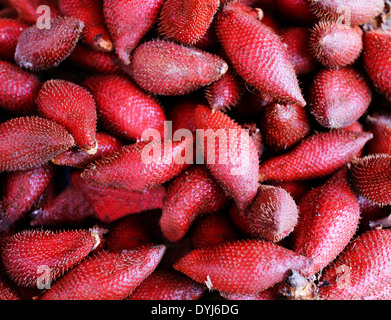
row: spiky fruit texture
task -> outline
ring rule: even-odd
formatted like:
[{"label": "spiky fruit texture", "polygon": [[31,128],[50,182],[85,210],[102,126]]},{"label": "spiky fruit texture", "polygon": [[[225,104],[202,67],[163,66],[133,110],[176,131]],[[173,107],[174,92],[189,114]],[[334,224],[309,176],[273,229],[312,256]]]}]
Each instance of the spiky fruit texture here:
[{"label": "spiky fruit texture", "polygon": [[141,40],[153,26],[157,20],[164,0],[104,0],[103,5],[103,10],[105,22],[114,44],[114,47],[118,56],[123,63],[127,65],[130,63],[130,56],[132,52]]},{"label": "spiky fruit texture", "polygon": [[391,156],[387,154],[372,154],[352,162],[351,169],[352,180],[357,191],[366,198],[378,204],[385,205],[391,204],[391,198],[390,194],[391,186],[391,166]]},{"label": "spiky fruit texture", "polygon": [[170,39],[183,44],[193,44],[199,40],[205,33],[209,27],[212,21],[214,16],[218,9],[220,4],[220,0],[168,0],[164,2],[161,11],[159,21],[159,32],[165,38]]},{"label": "spiky fruit texture", "polygon": [[252,139],[246,131],[225,114],[217,110],[213,111],[208,107],[200,105],[195,109],[194,116],[194,121],[197,129],[202,129],[204,132],[197,137],[207,167],[229,196],[233,198],[235,202],[241,210],[245,209],[254,199],[257,192],[258,185],[257,180],[259,164],[258,152]]},{"label": "spiky fruit texture", "polygon": [[310,3],[316,15],[320,18],[329,20],[342,22],[347,25],[363,25],[383,12],[384,4],[384,0],[343,0],[339,1],[327,0],[310,0]]},{"label": "spiky fruit texture", "polygon": [[286,181],[288,182],[280,181],[271,181],[269,184],[276,187],[280,187],[287,191],[294,199],[296,202],[307,192],[309,188],[309,184],[305,181]]},{"label": "spiky fruit texture", "polygon": [[174,270],[169,269],[165,270],[156,270],[135,289],[126,300],[197,300],[202,296],[206,289],[206,286],[198,283],[190,279],[184,275]]},{"label": "spiky fruit texture", "polygon": [[97,150],[95,154],[88,154],[85,150],[75,147],[64,152],[52,159],[52,162],[57,165],[68,166],[80,168],[86,168],[89,164],[102,158],[110,155],[119,150],[123,147],[123,143],[116,138],[104,132],[97,132],[96,135],[97,146]]},{"label": "spiky fruit texture", "polygon": [[130,140],[139,140],[146,129],[154,129],[158,131],[163,138],[164,133],[163,129],[166,118],[162,108],[155,98],[149,95],[132,82],[128,77],[120,75],[97,75],[87,79],[83,84],[92,94],[96,102],[99,122],[108,131],[120,137],[126,138]]},{"label": "spiky fruit texture", "polygon": [[223,208],[224,204],[226,203],[227,197],[224,191],[219,184],[207,169],[203,166],[193,166],[182,173],[172,181],[170,182],[163,205],[160,223],[161,229],[166,238],[173,242],[179,241],[187,232],[195,220],[203,214],[213,213]]},{"label": "spiky fruit texture", "polygon": [[231,241],[238,240],[238,233],[234,225],[231,220],[226,214],[220,213],[205,216],[196,221],[193,229],[192,240],[193,248],[196,249],[204,247],[211,246]]},{"label": "spiky fruit texture", "polygon": [[90,203],[86,199],[82,193],[71,184],[70,183],[67,187],[52,199],[47,200],[35,210],[31,213],[30,226],[36,226],[40,225],[49,226],[74,225],[84,222],[88,219],[94,217],[95,213]]},{"label": "spiky fruit texture", "polygon": [[58,6],[61,14],[68,17],[72,17],[84,22],[84,27],[82,35],[82,40],[92,48],[96,50],[109,51],[113,50],[113,45],[105,27],[103,16],[103,7],[101,1],[89,0],[58,0]]},{"label": "spiky fruit texture", "polygon": [[230,293],[251,294],[260,292],[270,287],[283,280],[287,271],[291,269],[300,270],[310,264],[309,259],[297,254],[290,250],[266,241],[256,240],[242,240],[225,243],[215,246],[197,249],[189,253],[174,264],[174,269],[180,271],[196,281],[202,283],[207,282],[211,288]]},{"label": "spiky fruit texture", "polygon": [[329,128],[342,128],[352,124],[360,118],[366,111],[372,99],[372,92],[363,75],[358,71],[350,67],[346,67],[335,70],[325,69],[320,70],[315,76],[310,89],[309,98],[309,109],[311,113],[322,126]]},{"label": "spiky fruit texture", "polygon": [[[38,10],[39,6],[43,5],[49,7],[50,11],[50,17],[55,18],[58,14],[58,9],[56,3],[50,0],[8,0],[9,4],[17,11],[19,18],[25,22],[30,25],[35,24],[40,16],[42,16],[42,11]],[[47,14],[49,12],[45,12]]]},{"label": "spiky fruit texture", "polygon": [[210,106],[212,109],[223,110],[223,111],[237,105],[245,90],[244,86],[241,79],[229,69],[222,77],[207,87],[205,91],[205,96],[208,101]]},{"label": "spiky fruit texture", "polygon": [[[141,44],[135,49],[132,56],[132,60],[127,72],[131,75],[138,85],[149,92],[160,95],[183,95],[192,92],[217,80],[228,71],[228,66],[226,62],[216,55],[193,47],[184,46],[167,40],[152,40]],[[170,68],[166,68],[169,64]]]},{"label": "spiky fruit texture", "polygon": [[9,171],[24,170],[36,167],[48,162],[56,156],[74,145],[74,138],[68,133],[66,129],[53,121],[38,117],[17,117],[0,124],[0,170],[5,171]]},{"label": "spiky fruit texture", "polygon": [[289,103],[296,103],[304,107],[306,103],[301,93],[295,71],[286,48],[278,36],[272,30],[243,9],[243,5],[232,3],[223,7],[217,16],[216,29],[223,48],[234,68],[241,77],[248,83],[256,88],[261,92],[265,93],[282,102]]},{"label": "spiky fruit texture", "polygon": [[387,154],[391,155],[391,116],[388,114],[374,114],[366,116],[366,125],[369,131],[373,133],[373,139],[370,140],[367,145],[367,152],[370,154],[374,154],[378,153]]},{"label": "spiky fruit texture", "polygon": [[149,189],[140,191],[118,190],[113,189],[103,186],[95,186],[82,181],[80,177],[81,172],[74,172],[71,177],[72,182],[76,188],[82,192],[84,196],[93,208],[96,216],[99,220],[110,223],[127,215],[154,209],[162,208],[163,204],[163,199],[165,195],[165,190],[164,186],[159,186]]},{"label": "spiky fruit texture", "polygon": [[266,106],[262,116],[262,135],[266,144],[273,149],[279,151],[289,148],[295,145],[304,138],[309,135],[311,128],[311,123],[308,115],[306,109],[303,108],[297,105],[286,105],[277,103],[273,103]]},{"label": "spiky fruit texture", "polygon": [[66,59],[75,47],[82,33],[84,26],[83,22],[74,18],[58,18],[50,20],[51,25],[50,29],[40,29],[36,24],[23,31],[18,40],[15,52],[15,61],[19,66],[32,71],[37,71],[46,70],[57,66],[65,59]]},{"label": "spiky fruit texture", "polygon": [[245,211],[239,211],[236,206],[231,207],[230,212],[232,219],[241,230],[250,236],[264,239],[273,242],[277,242],[289,235],[295,227],[298,220],[298,215],[299,211],[294,199],[287,191],[279,187],[264,185],[260,185],[256,197],[250,206]]},{"label": "spiky fruit texture", "polygon": [[283,42],[287,45],[287,50],[291,59],[294,68],[297,75],[307,74],[315,70],[317,66],[317,63],[311,52],[309,51],[308,44],[310,37],[310,29],[303,27],[289,27],[291,28],[286,28],[281,31],[281,38]]},{"label": "spiky fruit texture", "polygon": [[289,181],[313,179],[317,178],[324,177],[334,172],[352,159],[373,136],[372,133],[337,130],[327,132],[315,133],[303,140],[293,149],[287,153],[269,159],[261,163],[259,170],[259,178],[260,182],[269,180],[282,181]]},{"label": "spiky fruit texture", "polygon": [[389,287],[391,280],[391,271],[390,267],[391,257],[391,248],[389,244],[391,240],[391,229],[375,229],[366,232],[360,235],[351,242],[340,256],[327,267],[322,273],[321,281],[326,285],[319,287],[319,298],[323,300],[361,300],[378,292],[383,288]]},{"label": "spiky fruit texture", "polygon": [[313,13],[311,9],[309,1],[305,0],[276,0],[276,5],[279,12],[285,17],[290,20],[300,24],[308,25],[312,24],[316,21],[316,17]]},{"label": "spiky fruit texture", "polygon": [[316,188],[311,190],[300,199],[299,204],[299,221],[292,234],[292,250],[311,259],[313,263],[309,268],[302,272],[307,276],[312,275],[323,269],[340,254],[353,237],[357,229],[360,217],[360,209],[357,197],[350,187],[347,178],[347,168],[345,167],[330,178],[326,183]]},{"label": "spiky fruit texture", "polygon": [[85,150],[90,154],[95,154],[98,147],[96,137],[97,113],[94,99],[90,93],[82,87],[74,83],[63,80],[49,80],[42,85],[37,98],[38,111],[46,118],[57,122],[67,129],[74,138],[77,146]]},{"label": "spiky fruit texture", "polygon": [[27,170],[11,172],[7,173],[3,183],[2,192],[2,206],[0,210],[0,230],[4,231],[25,215],[37,202],[47,188],[49,184],[53,179],[55,172],[53,165],[44,165],[37,168]]},{"label": "spiky fruit texture", "polygon": [[15,114],[26,115],[32,114],[37,111],[37,107],[35,101],[41,86],[41,83],[37,76],[26,71],[11,63],[3,61],[0,61],[0,108],[4,109]]},{"label": "spiky fruit texture", "polygon": [[391,68],[389,62],[391,58],[391,30],[373,29],[375,30],[367,31],[364,34],[364,39],[363,62],[364,67],[376,88],[391,102],[391,90],[389,84],[391,80]]},{"label": "spiky fruit texture", "polygon": [[110,230],[107,239],[107,249],[110,251],[118,251],[134,249],[138,247],[144,246],[153,243],[152,237],[149,230],[140,217],[140,215],[135,214],[133,215],[129,215],[117,221],[110,226]]},{"label": "spiky fruit texture", "polygon": [[0,18],[0,59],[9,61],[13,61],[16,47],[18,39],[21,34],[28,26],[24,23],[18,20],[5,18]]},{"label": "spiky fruit texture", "polygon": [[39,278],[45,270],[45,267],[50,268],[50,280],[51,282],[59,278],[68,270],[84,259],[90,252],[96,248],[100,241],[99,229],[89,229],[91,230],[51,231],[41,231],[27,230],[19,232],[6,240],[3,245],[2,254],[2,259],[6,271],[10,278],[18,284],[24,286],[32,287],[37,285]]},{"label": "spiky fruit texture", "polygon": [[153,272],[163,256],[165,250],[165,246],[152,246],[126,251],[116,252],[102,251],[86,259],[56,282],[41,298],[43,300],[67,300],[71,299],[78,300],[123,300],[145,279]]},{"label": "spiky fruit texture", "polygon": [[309,46],[314,57],[325,67],[336,68],[347,66],[355,62],[361,54],[363,47],[363,32],[361,28],[357,26],[351,26],[339,23],[322,20],[311,29],[311,35],[309,41]]}]

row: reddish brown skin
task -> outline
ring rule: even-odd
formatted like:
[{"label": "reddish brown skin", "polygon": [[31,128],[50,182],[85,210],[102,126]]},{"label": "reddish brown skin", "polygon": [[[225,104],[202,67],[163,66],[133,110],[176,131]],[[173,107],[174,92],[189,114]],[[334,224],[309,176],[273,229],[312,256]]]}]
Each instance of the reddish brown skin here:
[{"label": "reddish brown skin", "polygon": [[3,230],[7,229],[17,221],[23,218],[26,214],[38,201],[48,187],[49,183],[52,182],[55,172],[53,165],[44,165],[34,169],[30,169],[21,171],[9,172],[4,179],[3,186],[2,207],[0,211],[0,230],[5,231]]},{"label": "reddish brown skin", "polygon": [[[3,244],[2,259],[6,272],[12,280],[20,285],[31,287],[36,286],[37,279],[40,275],[37,268],[45,265],[50,268],[50,280],[53,281],[59,278],[68,270],[84,259],[94,248],[98,241],[91,230],[60,231],[56,232],[50,231],[42,231],[24,230],[7,239]],[[97,237],[101,237],[98,233]]]},{"label": "reddish brown skin", "polygon": [[310,118],[305,109],[297,105],[285,105],[277,103],[267,105],[264,111],[261,122],[262,133],[265,143],[274,150],[281,151],[292,147],[310,134],[311,126]]},{"label": "reddish brown skin", "polygon": [[[304,107],[306,103],[301,93],[295,71],[286,48],[278,36],[268,27],[258,20],[250,13],[246,12],[242,5],[233,3],[227,5],[222,8],[217,16],[216,29],[223,48],[233,67],[240,76],[249,84],[253,86],[261,92],[265,93],[271,96],[275,99],[287,103],[296,103]],[[242,52],[246,52],[245,56]]]},{"label": "reddish brown skin", "polygon": [[340,254],[353,237],[357,229],[360,218],[360,209],[357,197],[352,190],[347,179],[347,168],[345,167],[330,178],[325,184],[311,190],[301,198],[298,204],[299,208],[299,221],[292,234],[292,250],[313,260],[313,264],[309,268],[302,272],[305,276],[313,275],[324,268]]},{"label": "reddish brown skin", "polygon": [[101,251],[85,260],[69,272],[53,285],[40,299],[44,300],[123,300],[146,278],[153,272],[163,256],[165,250],[165,246],[153,246],[133,250],[117,252]]},{"label": "reddish brown skin", "polygon": [[375,229],[366,232],[355,238],[347,247],[342,254],[325,269],[322,274],[321,281],[326,285],[319,287],[319,297],[324,300],[360,300],[372,297],[379,293],[389,291],[389,286],[391,278],[390,262],[391,257],[391,253],[389,244],[391,239],[391,229]]},{"label": "reddish brown skin", "polygon": [[97,115],[96,105],[93,96],[84,88],[71,82],[63,80],[49,80],[42,85],[37,98],[38,109],[41,115],[58,123],[68,130],[75,140],[76,145],[90,153],[96,153],[98,147],[96,137]]},{"label": "reddish brown skin", "polygon": [[388,114],[374,114],[366,116],[366,127],[369,131],[373,133],[373,139],[370,140],[367,145],[367,150],[368,154],[387,154],[391,155],[391,116]]},{"label": "reddish brown skin", "polygon": [[112,252],[116,251],[129,250],[133,249],[153,243],[152,237],[149,230],[140,217],[140,215],[135,214],[133,215],[129,215],[115,222],[111,225],[109,233],[107,237],[107,249]]},{"label": "reddish brown skin", "polygon": [[189,253],[174,264],[174,269],[182,272],[197,282],[204,283],[209,279],[213,289],[230,293],[249,294],[254,294],[269,288],[283,280],[286,273],[289,269],[300,270],[310,264],[308,259],[289,250],[269,242],[260,240],[240,240],[221,244],[216,246],[197,249]]},{"label": "reddish brown skin", "polygon": [[127,300],[197,300],[202,296],[206,289],[206,286],[200,284],[190,279],[184,275],[172,269],[168,269],[166,270],[156,270],[146,279],[127,297]]},{"label": "reddish brown skin", "polygon": [[24,70],[13,64],[5,61],[0,61],[0,108],[15,114],[22,115],[31,115],[37,112],[37,107],[35,101],[41,86],[41,82],[37,76]]},{"label": "reddish brown skin", "polygon": [[74,18],[57,18],[51,20],[51,29],[39,29],[35,24],[23,31],[18,40],[15,52],[15,61],[19,66],[32,71],[41,71],[56,67],[65,59],[68,57],[75,47],[82,33],[84,26],[83,22]]},{"label": "reddish brown skin", "polygon": [[227,214],[221,213],[216,213],[201,218],[195,222],[193,230],[192,239],[193,248],[196,249],[204,247],[212,246],[223,243],[231,241],[238,240],[238,232],[236,228]]},{"label": "reddish brown skin", "polygon": [[[205,163],[207,167],[229,196],[233,198],[240,209],[245,209],[252,201],[255,197],[258,186],[257,179],[259,164],[258,152],[253,141],[247,132],[237,124],[227,115],[219,111],[213,111],[209,108],[200,104],[195,110],[194,117],[196,128],[205,130],[204,148],[201,150],[204,155]],[[208,129],[218,137],[218,129],[227,135],[225,146],[226,150],[224,150],[224,146],[223,139],[218,138],[208,139]],[[242,161],[244,158],[246,163],[235,164],[234,157],[239,157]],[[202,138],[200,135],[197,139],[199,143]],[[219,146],[220,139],[223,147]],[[229,148],[233,151],[228,152]]]},{"label": "reddish brown skin", "polygon": [[[145,90],[154,94],[171,96],[182,95],[192,92],[217,80],[228,71],[228,66],[226,62],[218,56],[194,47],[186,46],[165,40],[151,40],[141,44],[134,50],[130,67],[125,69],[132,77],[137,84]],[[172,68],[166,68],[167,64],[172,65]]]},{"label": "reddish brown skin", "polygon": [[184,44],[193,44],[199,40],[206,32],[209,27],[220,4],[220,0],[168,0],[164,2],[161,11],[159,21],[159,33],[165,38]]},{"label": "reddish brown skin", "polygon": [[17,117],[0,124],[0,171],[11,171],[24,170],[37,167],[48,162],[54,157],[68,149],[74,145],[74,139],[64,128],[53,121],[38,117]]},{"label": "reddish brown skin", "polygon": [[17,293],[4,279],[0,278],[0,300],[5,301],[16,300],[20,300],[20,298]]},{"label": "reddish brown skin", "polygon": [[53,18],[57,17],[59,13],[56,3],[51,0],[8,0],[9,4],[16,9],[19,18],[21,19],[26,23],[30,25],[35,24],[37,20],[43,13],[38,13],[37,8],[41,5],[49,6],[50,10],[50,17]]},{"label": "reddish brown skin", "polygon": [[103,17],[103,5],[101,1],[89,0],[58,0],[58,6],[60,11],[63,16],[72,17],[84,22],[85,25],[83,31],[82,40],[93,49],[103,51],[110,51],[113,49],[113,45],[106,29]]},{"label": "reddish brown skin", "polygon": [[276,5],[278,10],[284,17],[297,24],[304,25],[311,25],[317,20],[316,17],[312,11],[310,6],[310,2],[307,0],[276,0]]},{"label": "reddish brown skin", "polygon": [[297,75],[301,75],[310,73],[314,71],[318,65],[314,57],[310,51],[309,52],[308,44],[310,37],[310,29],[303,27],[289,27],[291,28],[286,28],[281,31],[281,36],[282,40],[287,46],[287,50],[291,58],[295,71]]},{"label": "reddish brown skin", "polygon": [[119,150],[123,147],[123,143],[118,139],[104,132],[96,132],[96,139],[98,147],[96,154],[88,154],[85,150],[75,147],[64,152],[52,159],[52,162],[57,165],[74,167],[82,169],[86,168],[89,164],[110,155]]},{"label": "reddish brown skin", "polygon": [[311,36],[308,42],[311,51],[315,57],[323,66],[331,68],[338,68],[350,65],[356,61],[362,52],[363,46],[363,32],[361,28],[357,26],[353,27],[343,24],[320,20],[311,30]]},{"label": "reddish brown skin", "polygon": [[109,223],[119,219],[129,214],[139,213],[145,211],[155,209],[161,209],[163,205],[163,200],[166,192],[164,186],[158,186],[154,188],[141,191],[117,190],[102,186],[95,186],[87,183],[80,178],[80,172],[74,172],[71,177],[72,182],[77,189],[81,191],[94,210],[96,217],[101,221]]},{"label": "reddish brown skin", "polygon": [[309,101],[309,110],[316,120],[320,124],[324,127],[331,128],[342,128],[351,125],[361,117],[367,111],[372,99],[372,93],[368,83],[361,72],[349,67],[345,67],[337,70],[323,69],[316,74],[311,85],[308,101]]},{"label": "reddish brown skin", "polygon": [[164,122],[166,119],[163,109],[156,99],[145,92],[141,89],[128,77],[121,75],[97,75],[87,79],[83,84],[92,94],[96,102],[99,122],[108,132],[120,137],[130,140],[136,140],[140,139],[145,129],[157,129],[163,138],[164,132]]},{"label": "reddish brown skin", "polygon": [[172,181],[170,182],[163,205],[160,223],[161,229],[166,238],[173,242],[179,241],[188,231],[190,227],[197,218],[205,214],[213,213],[223,208],[224,204],[226,203],[227,197],[224,191],[219,184],[207,169],[202,166],[193,166],[182,173]]},{"label": "reddish brown skin", "polygon": [[324,177],[334,172],[352,159],[364,146],[372,137],[372,133],[336,130],[328,132],[315,133],[304,139],[292,150],[284,154],[273,157],[261,163],[259,170],[259,181],[285,181],[306,180]]},{"label": "reddish brown skin", "polygon": [[357,160],[352,163],[351,170],[352,180],[357,191],[360,194],[371,201],[378,204],[385,205],[391,204],[391,198],[390,194],[391,186],[391,177],[390,173],[391,156],[387,154],[372,154]]},{"label": "reddish brown skin", "polygon": [[21,34],[29,26],[24,23],[18,20],[14,19],[4,18],[0,18],[0,59],[10,61],[14,61],[15,50],[17,45],[18,39]]},{"label": "reddish brown skin", "polygon": [[172,131],[174,132],[180,129],[187,129],[193,133],[194,137],[196,133],[196,129],[194,121],[194,111],[198,104],[200,104],[202,100],[196,97],[190,96],[189,97],[185,96],[186,97],[181,97],[178,101],[174,102],[171,107],[167,112],[167,119],[172,122]]},{"label": "reddish brown skin", "polygon": [[391,68],[389,62],[391,58],[391,30],[373,29],[375,30],[367,31],[364,34],[363,64],[363,65],[370,78],[375,86],[385,98],[391,101],[391,90],[389,86],[391,79]]},{"label": "reddish brown skin", "polygon": [[113,41],[115,50],[120,60],[127,65],[130,63],[130,56],[135,47],[139,44],[140,41],[154,25],[157,22],[162,5],[164,1],[162,0],[153,0],[149,1],[143,0],[104,0],[103,5],[103,12],[106,25]]}]

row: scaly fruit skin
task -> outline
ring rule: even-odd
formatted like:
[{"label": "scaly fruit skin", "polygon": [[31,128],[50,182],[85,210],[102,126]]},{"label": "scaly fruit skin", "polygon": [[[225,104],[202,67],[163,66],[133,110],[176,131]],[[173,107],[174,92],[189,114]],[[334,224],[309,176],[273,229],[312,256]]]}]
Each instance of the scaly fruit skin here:
[{"label": "scaly fruit skin", "polygon": [[264,185],[260,185],[256,197],[250,206],[244,211],[239,211],[235,205],[230,208],[230,214],[234,223],[246,234],[257,238],[261,238],[273,242],[278,242],[290,234],[294,229],[298,220],[299,211],[295,201],[287,191],[279,187]]},{"label": "scaly fruit skin", "polygon": [[364,32],[364,39],[363,62],[364,67],[376,88],[391,102],[391,90],[389,84],[391,80],[391,68],[389,62],[391,58],[391,31],[379,29],[376,29]]},{"label": "scaly fruit skin", "polygon": [[97,75],[87,79],[83,84],[92,94],[96,102],[99,122],[108,131],[120,137],[126,138],[130,140],[139,140],[146,129],[157,129],[163,138],[164,132],[164,122],[166,118],[162,108],[155,98],[149,95],[141,89],[131,80],[128,77],[120,75]]},{"label": "scaly fruit skin", "polygon": [[361,300],[371,296],[383,288],[389,287],[391,280],[391,248],[389,244],[391,240],[391,229],[373,229],[360,235],[351,242],[340,256],[327,267],[322,273],[321,281],[326,285],[319,287],[319,298],[325,300]]},{"label": "scaly fruit skin", "polygon": [[190,227],[197,218],[204,214],[214,213],[223,208],[224,204],[226,203],[227,197],[224,191],[208,170],[203,166],[193,166],[182,173],[170,182],[163,205],[160,223],[161,229],[166,238],[173,242],[177,242],[186,234]]},{"label": "scaly fruit skin", "polygon": [[24,23],[18,20],[11,19],[5,18],[0,18],[0,59],[10,61],[14,61],[14,56],[17,43],[18,39],[21,34],[28,26]]},{"label": "scaly fruit skin", "polygon": [[355,187],[359,194],[363,195],[366,198],[378,204],[385,205],[391,204],[391,196],[390,192],[391,188],[391,172],[390,168],[391,162],[391,156],[387,154],[372,154],[352,162],[351,171],[352,179]]},{"label": "scaly fruit skin", "polygon": [[313,10],[318,17],[324,19],[343,22],[344,24],[356,26],[357,25],[363,25],[383,12],[384,4],[384,0],[343,0],[339,1],[329,0],[309,0]]},{"label": "scaly fruit skin", "polygon": [[228,215],[221,213],[216,213],[211,215],[208,215],[196,221],[193,229],[192,240],[193,248],[196,249],[204,247],[211,246],[231,241],[238,240],[238,233],[234,225]]},{"label": "scaly fruit skin", "polygon": [[0,300],[20,300],[20,299],[16,292],[9,284],[4,281],[4,279],[0,278]]},{"label": "scaly fruit skin", "polygon": [[[81,176],[84,181],[97,185],[118,189],[140,191],[162,184],[172,179],[190,166],[193,160],[192,139],[186,139],[182,141],[172,141],[166,140],[163,142],[155,140],[151,141],[142,141],[126,146],[108,157],[106,157],[91,164],[84,170]],[[153,157],[149,157],[152,150],[154,151]],[[183,151],[185,154],[184,158],[182,155]]]},{"label": "scaly fruit skin", "polygon": [[303,140],[292,150],[285,154],[271,158],[261,163],[259,170],[259,182],[272,180],[277,181],[289,181],[313,179],[317,178],[324,177],[334,172],[352,159],[373,136],[371,133],[366,133],[338,130],[327,132],[315,133]]},{"label": "scaly fruit skin", "polygon": [[367,145],[367,152],[370,154],[387,154],[391,155],[391,115],[387,114],[374,114],[366,116],[366,126],[368,130],[373,133],[373,139],[370,140]]},{"label": "scaly fruit skin", "polygon": [[72,183],[76,188],[82,192],[84,196],[93,208],[96,216],[99,220],[109,223],[121,218],[127,215],[149,210],[162,208],[164,196],[166,191],[164,186],[159,186],[141,191],[116,190],[103,186],[95,186],[87,183],[80,178],[80,172],[74,172],[71,176]]},{"label": "scaly fruit skin", "polygon": [[347,168],[345,167],[330,178],[326,183],[310,191],[302,197],[298,204],[300,213],[298,223],[293,232],[292,237],[292,250],[313,260],[313,264],[309,268],[301,272],[307,276],[313,275],[324,268],[340,254],[353,237],[357,229],[360,217],[360,209],[357,197],[351,189],[347,177]]},{"label": "scaly fruit skin", "polygon": [[167,119],[172,122],[172,132],[182,129],[186,129],[191,131],[195,137],[196,133],[196,129],[194,121],[194,110],[203,100],[196,97],[190,96],[184,96],[179,98],[176,102],[174,102],[169,110],[168,109]]},{"label": "scaly fruit skin", "polygon": [[38,117],[17,117],[0,124],[0,171],[11,171],[24,170],[37,167],[48,162],[56,156],[74,145],[74,138],[60,125],[53,121]]},{"label": "scaly fruit skin", "polygon": [[58,0],[58,6],[60,11],[63,16],[72,17],[84,22],[85,27],[83,28],[82,40],[92,48],[96,50],[106,51],[110,51],[113,49],[113,45],[105,27],[103,16],[103,7],[101,1],[89,0]]},{"label": "scaly fruit skin", "polygon": [[84,259],[91,251],[95,249],[100,242],[100,234],[98,229],[89,229],[91,230],[51,231],[46,231],[26,230],[17,233],[4,241],[2,252],[2,260],[7,273],[13,281],[22,286],[33,287],[37,285],[37,281],[41,274],[45,270],[39,270],[44,266],[50,267],[50,281],[54,281],[60,277],[68,270]]},{"label": "scaly fruit skin", "polygon": [[372,97],[371,89],[365,79],[363,74],[352,68],[346,67],[335,70],[325,69],[320,70],[315,76],[311,85],[309,96],[309,110],[316,120],[320,124],[324,127],[331,128],[342,128],[351,125],[361,117],[366,111],[370,104]]},{"label": "scaly fruit skin", "polygon": [[336,68],[347,66],[355,62],[361,54],[363,47],[363,32],[361,28],[357,26],[352,27],[344,24],[321,20],[311,29],[311,33],[309,41],[309,47],[315,58],[325,67]]},{"label": "scaly fruit skin", "polygon": [[189,253],[174,264],[174,269],[180,271],[196,281],[202,283],[207,282],[211,288],[229,293],[250,294],[254,294],[269,288],[283,280],[287,271],[291,269],[300,270],[309,265],[310,261],[306,258],[297,254],[290,250],[266,241],[256,240],[243,240],[225,243],[215,246],[197,249]]},{"label": "scaly fruit skin", "polygon": [[74,138],[76,145],[90,154],[95,154],[98,147],[96,137],[97,113],[94,99],[88,91],[82,87],[74,83],[63,80],[49,80],[43,84],[39,92],[37,99],[38,110],[45,118],[53,120],[60,124],[69,131]]},{"label": "scaly fruit skin", "polygon": [[211,24],[214,16],[217,11],[220,4],[220,0],[168,0],[164,2],[161,11],[159,21],[159,33],[165,38],[184,44],[193,44],[199,40],[205,33]]},{"label": "scaly fruit skin", "polygon": [[53,165],[44,165],[34,169],[12,172],[7,173],[3,183],[2,207],[0,210],[0,230],[3,231],[7,229],[26,214],[37,202],[47,188],[49,184],[53,179],[55,172]]},{"label": "scaly fruit skin", "polygon": [[41,71],[56,67],[65,59],[66,59],[75,47],[82,33],[84,26],[83,22],[74,18],[59,18],[51,20],[51,29],[39,29],[36,24],[28,28],[21,34],[18,40],[15,53],[15,61],[19,66],[32,71]]},{"label": "scaly fruit skin", "polygon": [[268,184],[274,186],[283,188],[285,190],[293,197],[296,202],[298,202],[303,195],[309,190],[310,186],[306,181],[286,181],[288,182],[280,181],[273,181]]},{"label": "scaly fruit skin", "polygon": [[127,298],[127,300],[197,300],[202,296],[206,289],[206,286],[198,283],[190,279],[184,275],[174,270],[168,269],[166,270],[156,270],[135,289]]},{"label": "scaly fruit skin", "polygon": [[253,200],[257,192],[258,184],[257,180],[259,164],[258,152],[252,139],[246,131],[225,114],[219,111],[213,111],[208,107],[201,105],[195,108],[194,117],[194,121],[197,129],[203,130],[197,138],[204,156],[205,164],[212,174],[219,182],[228,195],[232,197],[241,210],[245,209]]},{"label": "scaly fruit skin", "polygon": [[[216,29],[224,50],[237,73],[248,83],[260,91],[269,95],[275,99],[287,103],[296,103],[304,107],[306,103],[301,93],[295,71],[286,48],[278,36],[268,27],[244,10],[240,4],[231,3],[223,7],[217,16]],[[241,54],[246,51],[245,55]]]},{"label": "scaly fruit skin", "polygon": [[123,300],[145,279],[152,273],[160,261],[165,251],[165,246],[157,246],[145,247],[133,250],[117,252],[102,251],[86,259],[56,282],[40,299],[44,300]]},{"label": "scaly fruit skin", "polygon": [[91,163],[98,160],[110,155],[119,150],[123,147],[123,143],[118,139],[104,132],[97,132],[96,135],[97,146],[97,150],[95,154],[88,154],[85,150],[75,147],[64,152],[52,159],[52,162],[57,165],[65,166],[69,166],[84,169]]},{"label": "scaly fruit skin", "polygon": [[127,66],[130,62],[130,56],[133,50],[152,27],[158,19],[160,11],[164,1],[160,0],[104,0],[103,5],[103,11],[106,24],[114,44],[114,47],[118,56],[122,62]]},{"label": "scaly fruit skin", "polygon": [[309,135],[311,128],[311,122],[306,110],[298,105],[287,105],[276,103],[270,103],[264,110],[261,123],[262,135],[266,144],[274,150],[279,151],[287,149],[292,147],[298,143],[304,138]]},{"label": "scaly fruit skin", "polygon": [[11,63],[4,61],[0,61],[0,108],[4,109],[15,114],[28,115],[36,113],[37,109],[35,101],[41,86],[41,83],[37,76],[26,71]]},{"label": "scaly fruit skin", "polygon": [[[41,5],[48,6],[50,10],[50,17],[53,18],[57,17],[59,13],[57,6],[55,2],[51,0],[8,0],[9,4],[14,8],[15,8],[18,14],[18,17],[28,24],[32,25],[36,23],[38,19],[43,13],[37,10]],[[49,14],[47,12],[44,13]]]}]

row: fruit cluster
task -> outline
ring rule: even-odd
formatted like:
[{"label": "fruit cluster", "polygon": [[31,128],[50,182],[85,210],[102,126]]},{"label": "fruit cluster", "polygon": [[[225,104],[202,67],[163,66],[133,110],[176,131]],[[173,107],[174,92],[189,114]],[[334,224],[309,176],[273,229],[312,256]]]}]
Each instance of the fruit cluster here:
[{"label": "fruit cluster", "polygon": [[31,0],[0,0],[0,299],[79,300],[182,300],[213,299],[244,300],[313,299],[323,300],[391,299],[391,203],[391,32],[390,1],[380,0]]}]

